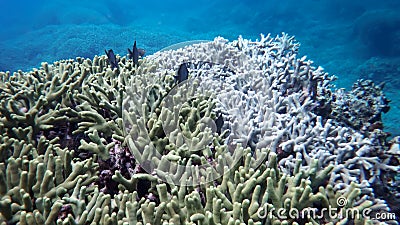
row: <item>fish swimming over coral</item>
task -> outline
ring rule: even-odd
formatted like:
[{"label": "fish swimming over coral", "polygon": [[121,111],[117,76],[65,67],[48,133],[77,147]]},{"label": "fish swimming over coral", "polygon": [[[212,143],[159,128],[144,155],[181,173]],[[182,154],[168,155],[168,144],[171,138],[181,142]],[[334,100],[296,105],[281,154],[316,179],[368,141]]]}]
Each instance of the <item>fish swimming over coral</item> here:
[{"label": "fish swimming over coral", "polygon": [[115,54],[114,53],[112,49],[107,50],[109,51],[105,50],[106,56],[107,54],[108,61],[110,65],[112,70],[115,68],[118,70],[119,69],[118,62],[118,61]]},{"label": "fish swimming over coral", "polygon": [[141,48],[137,48],[136,40],[135,39],[132,50],[129,47],[128,50],[128,58],[133,60],[134,65],[138,65],[138,63],[139,57],[143,57],[145,54],[145,50]]},{"label": "fish swimming over coral", "polygon": [[175,80],[178,84],[188,79],[189,76],[188,65],[186,62],[180,65],[176,76],[174,76]]},{"label": "fish swimming over coral", "polygon": [[222,126],[223,128],[224,120],[222,114],[218,114],[220,115],[215,119],[216,128],[216,132],[219,134],[221,134]]}]

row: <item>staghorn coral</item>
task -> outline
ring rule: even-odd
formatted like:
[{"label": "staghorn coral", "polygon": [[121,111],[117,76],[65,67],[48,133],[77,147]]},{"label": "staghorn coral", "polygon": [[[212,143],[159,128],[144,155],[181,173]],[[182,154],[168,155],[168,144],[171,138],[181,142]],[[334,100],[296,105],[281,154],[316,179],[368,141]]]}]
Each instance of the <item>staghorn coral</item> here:
[{"label": "staghorn coral", "polygon": [[[276,214],[263,218],[258,213],[260,209],[302,210],[311,207],[320,212],[328,206],[337,207],[337,199],[342,195],[349,201],[345,208],[360,211],[369,207],[374,213],[391,209],[374,193],[372,187],[380,177],[394,176],[398,170],[398,156],[386,141],[379,128],[368,134],[328,116],[335,107],[332,97],[336,92],[331,84],[333,78],[304,57],[297,58],[298,45],[291,36],[284,34],[274,38],[262,35],[260,40],[252,41],[241,38],[231,43],[220,37],[212,41],[157,53],[140,60],[137,67],[132,61],[117,55],[119,70],[112,70],[104,56],[97,56],[92,60],[79,58],[57,62],[51,65],[43,63],[42,68],[27,73],[19,72],[13,75],[0,73],[1,132],[0,161],[1,200],[0,222],[12,224],[70,224],[303,224],[348,223],[367,224],[378,221],[355,218],[336,219],[324,214],[322,218],[283,219]],[[173,79],[182,62],[188,65],[189,79],[178,84]],[[22,182],[29,173],[34,181]],[[381,221],[396,225],[394,220]]]},{"label": "staghorn coral", "polygon": [[49,141],[42,137],[39,141],[38,147],[28,146],[24,143],[19,143],[23,149],[29,149],[29,151],[14,152],[10,158],[0,163],[1,170],[0,175],[1,185],[2,189],[0,195],[1,198],[0,221],[4,221],[8,224],[20,223],[37,224],[53,224],[57,217],[62,203],[61,198],[78,183],[89,185],[97,179],[96,172],[97,165],[90,159],[74,162],[72,156],[74,153],[66,149],[61,149],[59,145],[54,143],[60,140],[56,140]]}]

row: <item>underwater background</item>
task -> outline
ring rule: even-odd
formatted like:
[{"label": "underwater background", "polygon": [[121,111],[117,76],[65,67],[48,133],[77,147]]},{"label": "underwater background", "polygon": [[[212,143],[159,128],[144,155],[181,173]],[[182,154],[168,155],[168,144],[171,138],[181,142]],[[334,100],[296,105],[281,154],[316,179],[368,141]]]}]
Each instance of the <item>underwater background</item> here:
[{"label": "underwater background", "polygon": [[74,58],[78,56],[91,58],[95,55],[104,54],[104,49],[112,48],[117,54],[126,55],[128,49],[136,39],[139,47],[145,49],[147,56],[174,43],[191,40],[210,40],[219,35],[233,41],[241,34],[244,38],[256,40],[260,33],[277,35],[285,32],[296,37],[301,44],[300,53],[307,56],[331,74],[338,76],[337,87],[349,89],[356,79],[370,79],[377,83],[386,82],[384,92],[391,101],[391,109],[384,117],[385,130],[399,136],[398,125],[400,121],[398,115],[400,102],[397,94],[400,87],[400,4],[399,0],[387,0],[383,1],[369,0],[360,1],[326,0],[280,1],[276,0],[260,1],[217,1],[199,0],[191,2],[185,1],[133,1],[129,0],[111,1],[93,1],[83,0],[61,1],[55,0],[25,1],[9,1],[1,0],[0,27],[0,71],[29,70],[34,67],[39,67],[42,61],[53,62],[61,59]]}]

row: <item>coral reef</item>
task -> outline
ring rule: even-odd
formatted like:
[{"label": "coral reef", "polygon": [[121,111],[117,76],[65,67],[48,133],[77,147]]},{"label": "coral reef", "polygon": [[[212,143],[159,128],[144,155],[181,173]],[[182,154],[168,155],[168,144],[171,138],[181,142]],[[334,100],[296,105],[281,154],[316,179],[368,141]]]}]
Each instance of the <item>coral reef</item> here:
[{"label": "coral reef", "polygon": [[340,121],[353,128],[359,130],[363,133],[372,131],[376,129],[383,129],[383,126],[381,116],[382,113],[386,113],[390,110],[389,101],[383,94],[382,91],[384,84],[376,85],[370,80],[358,80],[353,86],[352,90],[347,93],[342,89],[337,91],[334,96],[334,100],[332,103],[333,109],[331,117],[338,121]]},{"label": "coral reef", "polygon": [[[26,72],[0,72],[0,139],[0,224],[327,224],[369,224],[376,223],[397,224],[394,217],[379,221],[373,216],[383,212],[390,213],[396,203],[390,202],[376,186],[382,185],[394,196],[398,195],[399,148],[398,138],[389,141],[381,126],[374,126],[381,121],[380,114],[388,110],[387,102],[380,87],[368,81],[359,81],[352,92],[347,93],[334,89],[332,77],[304,57],[297,57],[299,44],[287,34],[275,37],[261,35],[260,40],[253,41],[240,38],[231,42],[222,38],[156,53],[139,60],[138,65],[127,58],[116,55],[117,70],[111,66],[105,56],[96,56],[93,60],[80,58],[60,61],[53,64],[43,63],[41,68]],[[323,210],[330,207],[360,213],[368,209],[371,217],[333,217]],[[175,78],[182,63],[187,67],[188,78],[177,82]],[[319,217],[298,215],[293,219],[291,212],[301,212],[312,208]],[[375,110],[367,115],[361,110],[365,103]],[[365,96],[357,99],[361,91]],[[338,200],[344,198],[346,205]]]}]

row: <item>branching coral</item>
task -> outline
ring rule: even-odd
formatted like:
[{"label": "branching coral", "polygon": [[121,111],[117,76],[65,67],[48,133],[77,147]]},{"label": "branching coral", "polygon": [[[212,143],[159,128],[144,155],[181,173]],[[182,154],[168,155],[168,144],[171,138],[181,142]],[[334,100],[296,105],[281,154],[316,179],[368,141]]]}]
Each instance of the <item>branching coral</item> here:
[{"label": "branching coral", "polygon": [[[343,114],[338,113],[341,106],[333,97],[342,92],[333,89],[331,77],[305,57],[297,58],[298,43],[285,34],[274,38],[262,35],[260,40],[252,41],[241,38],[232,42],[219,37],[210,42],[204,42],[173,50],[163,51],[139,60],[139,65],[134,65],[132,61],[117,55],[118,70],[113,70],[104,56],[97,56],[92,60],[79,58],[47,64],[30,72],[0,73],[0,139],[0,223],[5,224],[305,224],[346,223],[367,224],[378,221],[372,219],[351,217],[333,218],[322,209],[340,206],[358,213],[368,208],[374,212],[391,210],[372,189],[382,177],[395,177],[399,168],[398,151],[378,126],[367,132],[359,127],[344,123],[339,115],[353,114],[356,110],[346,110]],[[290,218],[289,212],[303,210],[313,208],[321,217]],[[176,82],[176,72],[183,63],[187,65],[188,79]],[[387,102],[375,103],[374,122],[380,122],[380,114],[385,108]],[[382,94],[372,83],[368,83],[369,90],[376,90],[370,98],[383,99]],[[348,205],[338,205],[339,196],[346,198]],[[382,221],[393,225],[397,222],[388,220]],[[287,210],[281,215],[277,213],[280,209]],[[344,94],[350,99],[354,92]]]},{"label": "branching coral", "polygon": [[[84,185],[89,185],[97,179],[96,172],[97,165],[90,159],[74,162],[72,158],[73,152],[65,149],[61,149],[58,144],[54,144],[59,140],[48,141],[43,138],[41,138],[37,148],[33,147],[22,155],[17,156],[13,156],[0,164],[2,169],[0,173],[0,177],[2,190],[0,194],[2,207],[0,211],[1,215],[0,219],[10,224],[24,221],[29,224],[53,224],[57,218],[62,203],[61,198],[66,195],[68,191],[73,189],[78,182]],[[40,154],[41,150],[44,154]],[[24,143],[18,143],[24,145]]]}]

